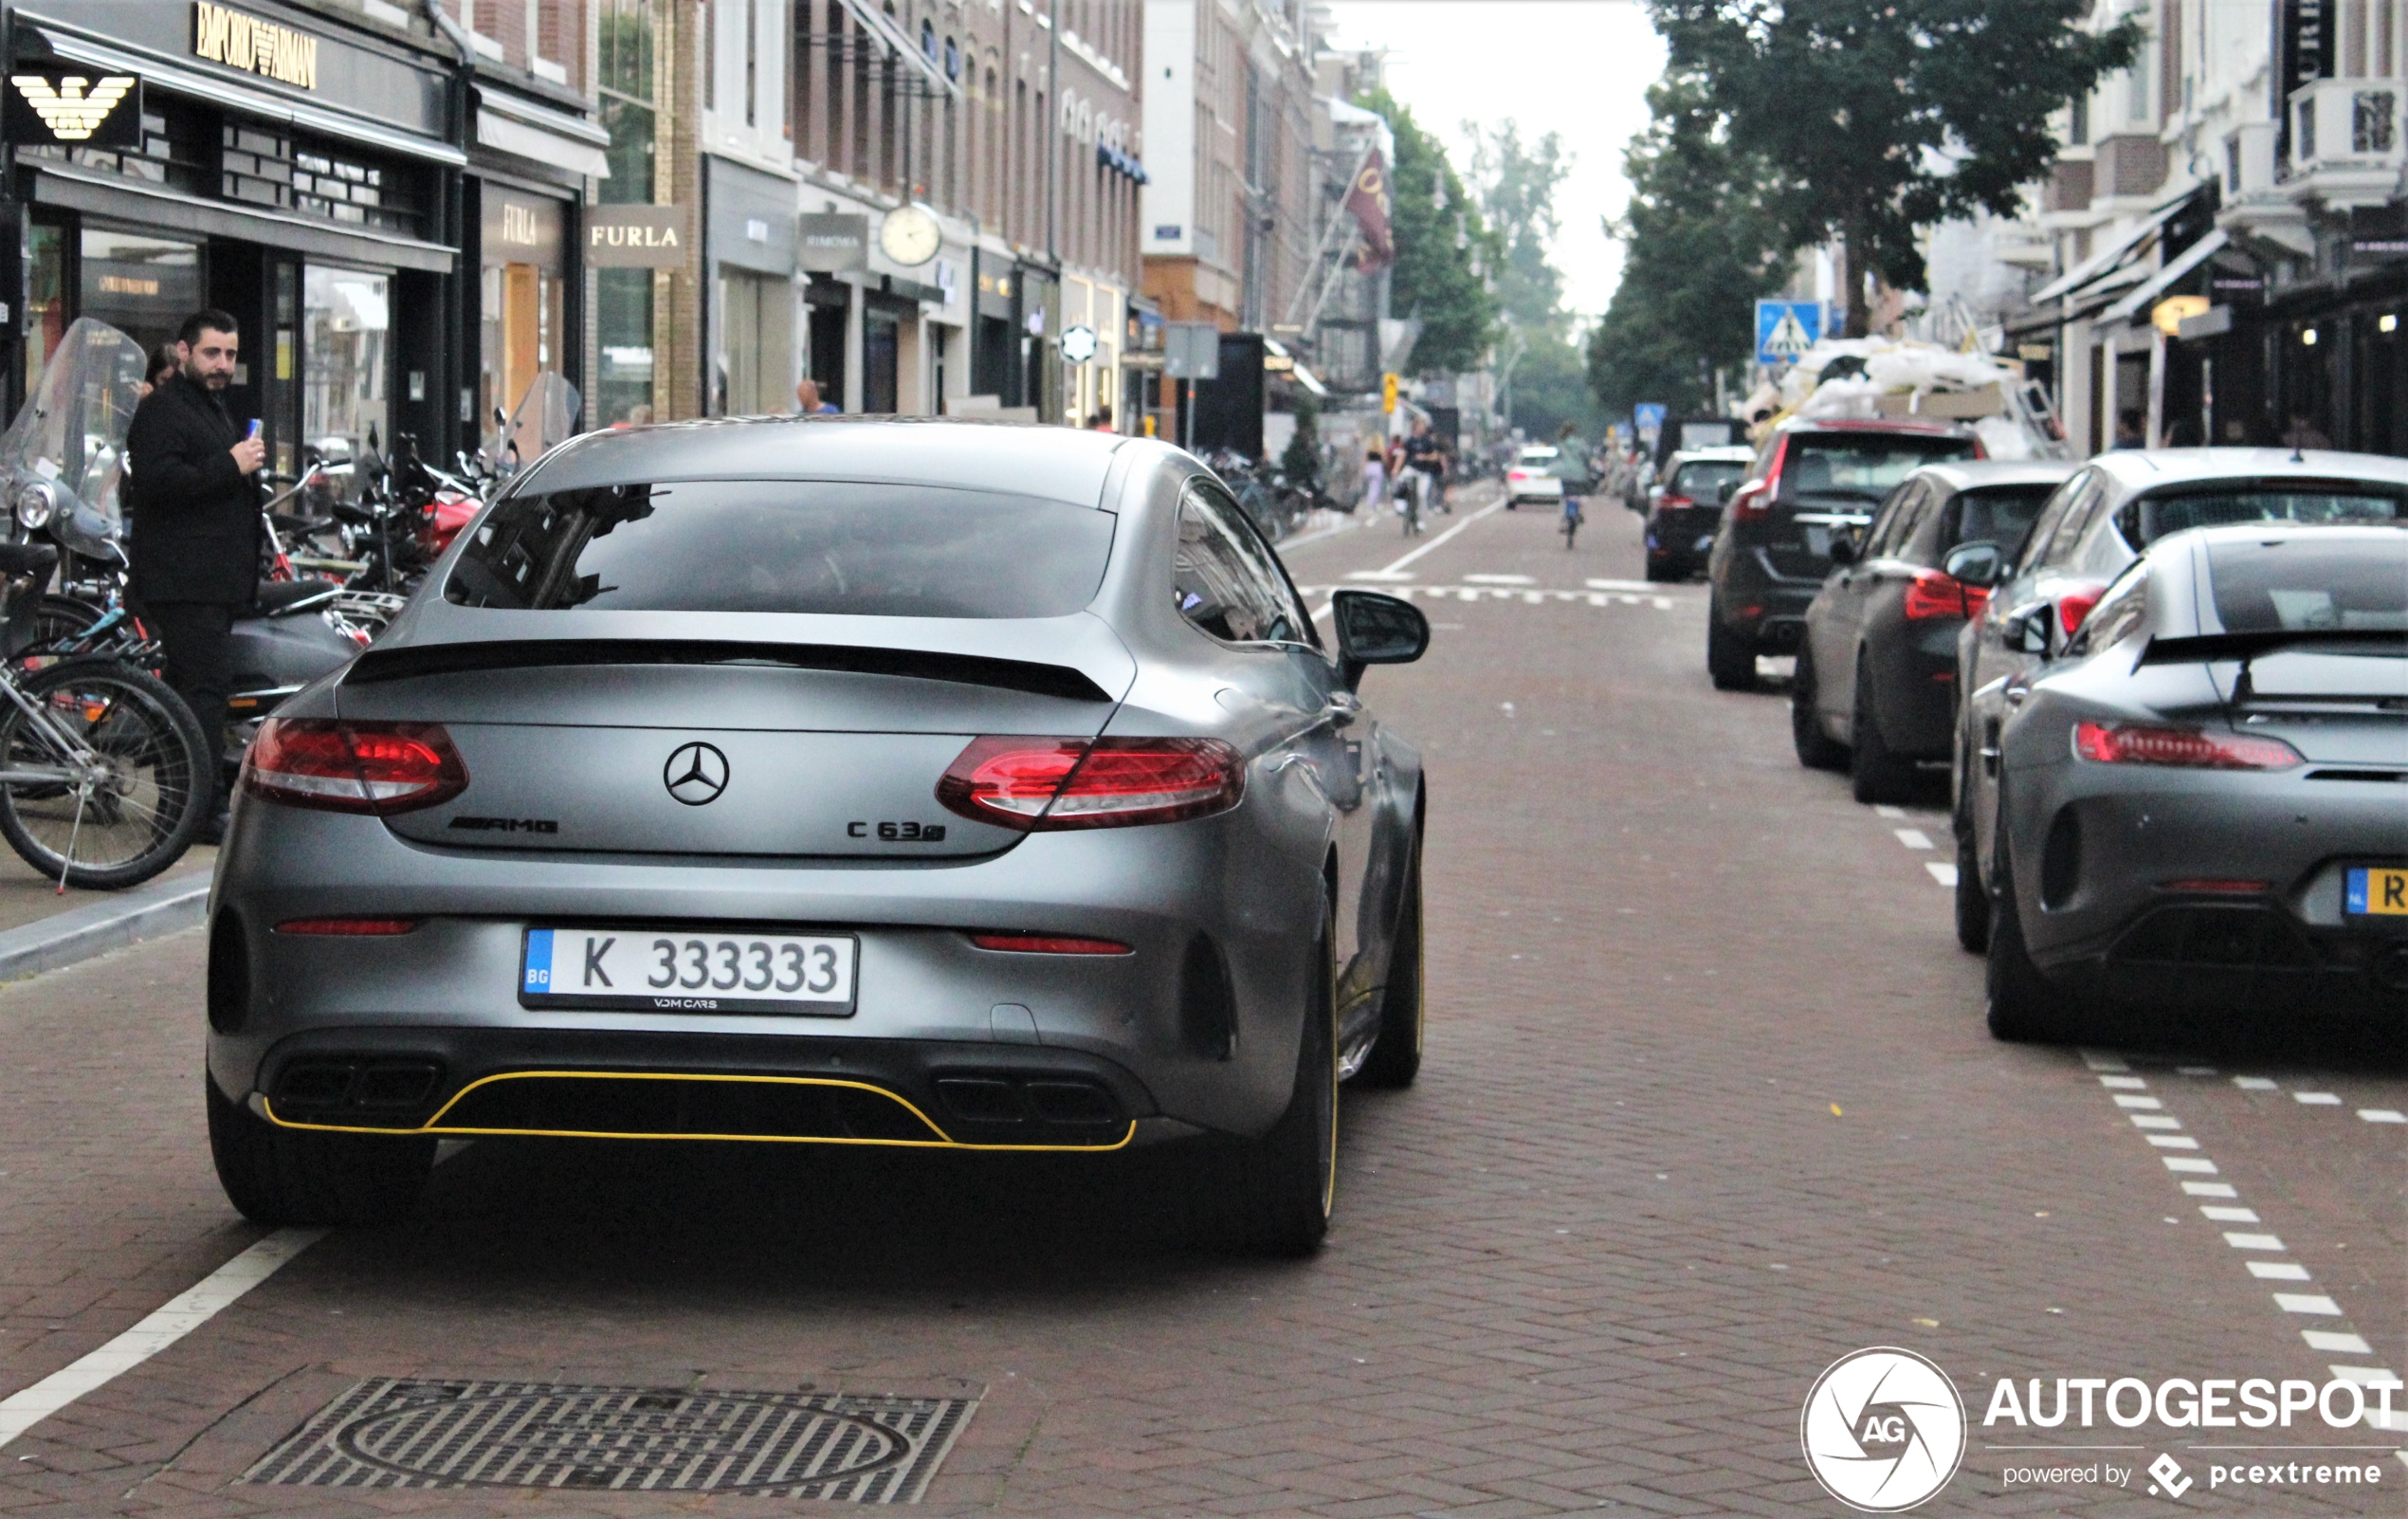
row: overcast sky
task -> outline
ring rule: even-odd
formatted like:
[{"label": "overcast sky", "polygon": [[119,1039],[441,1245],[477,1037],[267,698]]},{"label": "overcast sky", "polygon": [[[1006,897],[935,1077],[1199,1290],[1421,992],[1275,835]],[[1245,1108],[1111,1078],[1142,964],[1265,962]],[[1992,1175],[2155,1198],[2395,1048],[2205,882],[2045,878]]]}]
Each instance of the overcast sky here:
[{"label": "overcast sky", "polygon": [[1469,168],[1469,144],[1460,124],[1468,119],[1487,125],[1517,119],[1528,139],[1556,130],[1577,157],[1572,175],[1559,190],[1558,208],[1563,227],[1553,260],[1567,278],[1567,305],[1577,313],[1601,314],[1618,280],[1622,252],[1600,230],[1600,217],[1621,213],[1629,196],[1620,163],[1627,141],[1649,120],[1643,92],[1662,72],[1664,50],[1637,0],[1333,0],[1341,45],[1387,47],[1390,88],[1424,127],[1441,137],[1459,172]]}]

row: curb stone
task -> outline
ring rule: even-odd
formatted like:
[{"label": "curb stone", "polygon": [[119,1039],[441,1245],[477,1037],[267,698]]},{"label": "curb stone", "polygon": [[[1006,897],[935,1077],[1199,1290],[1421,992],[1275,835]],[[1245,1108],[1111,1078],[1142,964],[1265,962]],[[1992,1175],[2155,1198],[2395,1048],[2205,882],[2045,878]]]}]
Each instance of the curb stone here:
[{"label": "curb stone", "polygon": [[211,877],[204,875],[156,882],[84,906],[0,932],[0,981],[16,980],[80,962],[126,945],[197,926],[204,921]]}]

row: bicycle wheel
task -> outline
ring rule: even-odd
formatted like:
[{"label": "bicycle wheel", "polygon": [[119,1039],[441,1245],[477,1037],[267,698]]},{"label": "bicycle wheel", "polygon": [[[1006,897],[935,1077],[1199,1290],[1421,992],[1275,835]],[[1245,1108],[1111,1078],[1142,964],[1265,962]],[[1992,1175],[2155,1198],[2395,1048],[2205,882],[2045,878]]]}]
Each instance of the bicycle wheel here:
[{"label": "bicycle wheel", "polygon": [[155,677],[117,661],[79,658],[25,675],[17,688],[59,730],[91,752],[83,760],[13,702],[0,709],[0,771],[50,771],[43,779],[0,782],[0,838],[44,877],[88,888],[122,888],[149,879],[174,863],[189,848],[215,794],[201,729],[179,697]]}]

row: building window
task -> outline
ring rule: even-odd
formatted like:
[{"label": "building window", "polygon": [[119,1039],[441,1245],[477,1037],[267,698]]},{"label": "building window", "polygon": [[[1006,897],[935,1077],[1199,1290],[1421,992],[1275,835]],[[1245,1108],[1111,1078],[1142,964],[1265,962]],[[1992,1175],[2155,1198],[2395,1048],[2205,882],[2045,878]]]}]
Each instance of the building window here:
[{"label": "building window", "polygon": [[[598,13],[601,122],[610,136],[610,176],[600,182],[600,199],[609,204],[649,204],[655,200],[657,151],[656,80],[657,23],[650,0],[600,0]],[[594,269],[596,363],[593,371],[592,418],[604,425],[650,422],[655,409],[655,271],[638,268]]]}]

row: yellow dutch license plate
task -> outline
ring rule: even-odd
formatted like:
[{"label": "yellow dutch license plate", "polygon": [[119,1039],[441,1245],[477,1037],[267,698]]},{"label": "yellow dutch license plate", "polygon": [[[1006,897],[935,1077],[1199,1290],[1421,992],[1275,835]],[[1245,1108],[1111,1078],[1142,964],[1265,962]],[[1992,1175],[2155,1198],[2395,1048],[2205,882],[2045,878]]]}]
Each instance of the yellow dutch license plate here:
[{"label": "yellow dutch license plate", "polygon": [[2408,916],[2408,869],[2391,868],[2356,868],[2348,870],[2345,879],[2345,911],[2351,915],[2369,916]]}]

